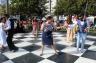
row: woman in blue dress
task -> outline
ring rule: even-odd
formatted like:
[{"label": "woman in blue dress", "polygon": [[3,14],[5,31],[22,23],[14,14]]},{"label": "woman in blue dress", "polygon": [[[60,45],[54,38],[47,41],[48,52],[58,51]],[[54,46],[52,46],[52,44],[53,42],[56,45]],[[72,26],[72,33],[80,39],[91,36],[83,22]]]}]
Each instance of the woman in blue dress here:
[{"label": "woman in blue dress", "polygon": [[53,37],[52,33],[56,28],[53,23],[53,17],[49,16],[48,16],[45,23],[43,23],[41,27],[42,35],[42,53],[39,55],[43,55],[43,53],[44,45],[48,45],[52,47],[55,51],[55,54],[58,54],[56,50],[56,46],[55,48],[53,41]]}]

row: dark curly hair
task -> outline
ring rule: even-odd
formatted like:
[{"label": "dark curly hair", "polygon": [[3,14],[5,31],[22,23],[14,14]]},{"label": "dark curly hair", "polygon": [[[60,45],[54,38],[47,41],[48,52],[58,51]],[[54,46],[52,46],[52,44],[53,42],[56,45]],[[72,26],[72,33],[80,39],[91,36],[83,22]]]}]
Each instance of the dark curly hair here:
[{"label": "dark curly hair", "polygon": [[4,18],[5,17],[9,18],[9,14],[4,14]]},{"label": "dark curly hair", "polygon": [[0,20],[0,24],[4,18],[5,20],[5,17],[1,17]]},{"label": "dark curly hair", "polygon": [[48,16],[46,19],[46,20],[50,20],[54,18],[51,16]]}]

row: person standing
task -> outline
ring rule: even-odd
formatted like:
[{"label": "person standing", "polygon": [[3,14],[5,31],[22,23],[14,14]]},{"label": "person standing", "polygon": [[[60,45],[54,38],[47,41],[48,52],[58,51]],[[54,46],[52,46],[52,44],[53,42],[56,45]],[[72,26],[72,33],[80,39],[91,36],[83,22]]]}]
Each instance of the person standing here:
[{"label": "person standing", "polygon": [[7,43],[10,50],[11,51],[15,52],[18,51],[18,47],[16,47],[12,41],[13,36],[14,32],[14,21],[9,19],[9,15],[8,14],[4,14],[4,16],[6,19],[5,26],[6,26],[5,30],[6,30],[8,35],[7,38]]},{"label": "person standing", "polygon": [[35,16],[34,19],[32,21],[32,25],[33,29],[32,34],[35,36],[37,36],[38,28],[38,22]]},{"label": "person standing", "polygon": [[68,43],[72,43],[73,39],[73,23],[71,17],[72,16],[68,16],[66,22],[65,20],[64,27],[65,25],[67,32],[67,36],[66,34],[67,41]]},{"label": "person standing", "polygon": [[[83,52],[84,50],[84,44],[86,39],[87,31],[87,24],[86,20],[82,17],[81,16],[80,21],[79,19],[77,23],[78,25],[77,38],[77,51]],[[79,51],[79,46],[81,49]],[[81,43],[81,48],[80,46]]]},{"label": "person standing", "polygon": [[77,30],[77,26],[78,16],[76,15],[72,18],[73,26],[74,26],[73,29],[73,37],[75,40],[75,35]]},{"label": "person standing", "polygon": [[5,21],[6,21],[4,17],[3,16],[0,20],[0,48],[1,52],[7,47],[7,43],[6,38],[7,40],[5,29],[4,31],[5,27]]},{"label": "person standing", "polygon": [[40,23],[39,24],[41,29],[41,26],[43,22],[42,18],[41,20],[40,18]]}]

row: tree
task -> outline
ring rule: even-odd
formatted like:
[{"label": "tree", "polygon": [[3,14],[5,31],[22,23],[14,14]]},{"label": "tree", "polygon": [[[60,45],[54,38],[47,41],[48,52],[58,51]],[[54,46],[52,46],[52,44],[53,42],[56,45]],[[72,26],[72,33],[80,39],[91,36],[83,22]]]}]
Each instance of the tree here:
[{"label": "tree", "polygon": [[[96,1],[96,0],[58,0],[58,2],[55,8],[56,10],[55,11],[55,15],[60,14],[58,15],[67,14],[80,14],[81,15],[86,13],[89,14],[94,14],[96,11],[96,3],[95,5]],[[87,6],[87,4],[88,4],[88,5]],[[93,4],[94,4],[94,5],[93,6]]]},{"label": "tree", "polygon": [[11,0],[10,8],[11,10],[11,14],[22,14],[33,15],[44,16],[45,15],[47,10],[46,9],[45,5],[47,2],[47,0]]},{"label": "tree", "polygon": [[4,5],[0,5],[0,15],[4,15],[2,14],[6,13],[6,6]]}]

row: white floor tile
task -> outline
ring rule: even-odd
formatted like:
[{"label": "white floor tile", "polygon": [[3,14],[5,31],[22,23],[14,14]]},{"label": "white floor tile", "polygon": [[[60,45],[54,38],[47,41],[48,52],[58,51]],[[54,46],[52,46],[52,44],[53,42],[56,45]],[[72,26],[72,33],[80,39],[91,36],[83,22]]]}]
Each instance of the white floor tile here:
[{"label": "white floor tile", "polygon": [[92,45],[94,42],[95,41],[86,40],[85,44]]},{"label": "white floor tile", "polygon": [[57,63],[52,61],[50,61],[52,60],[45,59],[37,63]]},{"label": "white floor tile", "polygon": [[16,47],[24,47],[32,45],[32,43],[28,42],[21,42],[14,45],[18,46]]},{"label": "white floor tile", "polygon": [[4,55],[10,59],[12,59],[18,57],[19,57],[28,53],[29,53],[29,52],[23,49],[19,49],[19,51],[15,52],[10,52],[10,51],[3,53]]},{"label": "white floor tile", "polygon": [[86,58],[81,57],[74,62],[75,63],[96,63],[96,60],[94,60]]},{"label": "white floor tile", "polygon": [[54,35],[60,35],[62,33],[53,32]]},{"label": "white floor tile", "polygon": [[70,46],[74,44],[75,42],[68,43],[67,41],[58,41],[57,44],[61,44],[66,46]]},{"label": "white floor tile", "polygon": [[[61,51],[72,55],[79,56],[83,55],[83,53],[77,51],[77,48],[73,47],[68,47],[64,49]],[[84,52],[86,51],[85,49]]]},{"label": "white floor tile", "polygon": [[87,49],[89,50],[96,51],[96,46],[94,45],[92,45],[92,46]]},{"label": "white floor tile", "polygon": [[37,45],[42,46],[42,42],[37,42],[39,43],[34,43]]},{"label": "white floor tile", "polygon": [[[52,49],[48,49],[46,50],[45,48],[44,53],[41,57],[46,58],[47,58],[55,54],[55,51]],[[40,48],[39,50],[33,51],[32,53],[38,56],[40,56],[41,52]]]},{"label": "white floor tile", "polygon": [[86,37],[96,39],[96,36],[91,36],[89,35]]},{"label": "white floor tile", "polygon": [[14,38],[13,37],[13,41],[19,40]]},{"label": "white floor tile", "polygon": [[20,40],[22,40],[22,41],[26,42],[34,39],[35,38],[25,38]]},{"label": "white floor tile", "polygon": [[28,36],[23,36],[26,37],[34,37],[34,35],[26,35]]},{"label": "white floor tile", "polygon": [[14,38],[18,37],[22,37],[23,34],[16,34],[13,36]]},{"label": "white floor tile", "polygon": [[6,61],[1,63],[15,63],[10,60]]},{"label": "white floor tile", "polygon": [[56,36],[54,33],[53,36],[60,37],[65,36],[62,34],[63,35],[59,34],[60,35],[56,34]]}]

